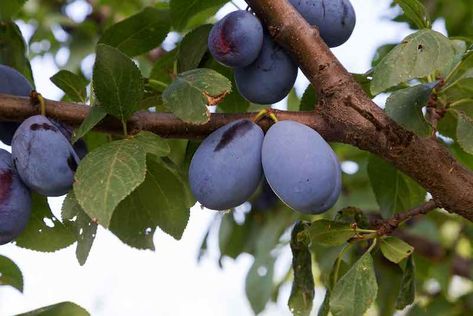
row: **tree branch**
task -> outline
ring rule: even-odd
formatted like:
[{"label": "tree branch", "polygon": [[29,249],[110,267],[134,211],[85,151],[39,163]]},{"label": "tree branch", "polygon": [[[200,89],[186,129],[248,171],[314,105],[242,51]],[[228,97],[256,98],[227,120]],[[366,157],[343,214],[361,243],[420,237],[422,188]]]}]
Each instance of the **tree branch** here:
[{"label": "tree branch", "polygon": [[424,215],[437,208],[436,201],[431,200],[419,206],[402,213],[395,214],[392,218],[385,220],[374,220],[374,226],[377,227],[377,235],[382,236],[392,234],[402,223],[415,217],[420,215]]}]

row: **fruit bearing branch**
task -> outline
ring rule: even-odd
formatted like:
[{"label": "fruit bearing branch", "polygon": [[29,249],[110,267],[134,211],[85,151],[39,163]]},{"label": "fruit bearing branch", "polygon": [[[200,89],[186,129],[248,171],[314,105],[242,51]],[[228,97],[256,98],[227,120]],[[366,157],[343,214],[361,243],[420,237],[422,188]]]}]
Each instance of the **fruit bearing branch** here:
[{"label": "fruit bearing branch", "polygon": [[[292,55],[318,92],[319,101],[314,112],[275,112],[280,120],[289,119],[303,123],[317,130],[326,140],[347,143],[368,151],[385,159],[420,183],[432,196],[437,205],[473,221],[473,173],[462,166],[450,155],[447,149],[434,138],[422,138],[401,127],[393,121],[365,94],[360,86],[335,57],[320,37],[317,29],[310,26],[286,0],[246,0],[252,9],[265,24],[276,41],[287,49]],[[165,137],[184,138],[202,138],[219,127],[236,119],[253,117],[255,113],[229,114],[212,114],[209,122],[199,126],[186,123],[167,113],[137,112],[127,123],[127,129],[131,135],[145,129]],[[0,99],[0,120],[21,121],[28,117],[39,113],[38,106],[32,106],[29,99],[2,95]],[[46,100],[47,115],[76,127],[88,116],[89,108],[82,105]],[[108,117],[95,128],[103,132],[120,133],[123,129],[121,122]],[[258,123],[265,129],[272,123],[265,118]]]}]

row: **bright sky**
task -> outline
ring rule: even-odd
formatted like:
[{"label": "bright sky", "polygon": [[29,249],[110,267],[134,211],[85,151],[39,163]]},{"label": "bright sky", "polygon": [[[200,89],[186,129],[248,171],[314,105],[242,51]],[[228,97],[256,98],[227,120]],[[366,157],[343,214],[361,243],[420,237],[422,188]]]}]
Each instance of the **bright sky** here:
[{"label": "bright sky", "polygon": [[[140,251],[126,246],[110,233],[101,229],[94,244],[88,261],[84,267],[80,267],[75,258],[75,245],[52,254],[37,253],[10,245],[0,246],[0,253],[14,260],[23,272],[25,284],[24,295],[9,287],[0,287],[0,316],[11,315],[66,300],[78,303],[94,315],[107,316],[146,316],[150,315],[169,316],[192,315],[238,316],[253,315],[244,293],[245,276],[253,260],[251,256],[243,255],[236,260],[224,260],[222,270],[217,265],[218,254],[216,238],[212,238],[210,254],[197,264],[197,253],[204,234],[215,212],[194,207],[191,212],[191,218],[182,240],[178,241],[159,231],[155,235],[156,252]],[[387,18],[389,0],[352,0],[357,14],[357,24],[353,35],[348,42],[333,51],[351,72],[364,72],[369,69],[369,64],[376,48],[384,43],[397,42],[410,33],[406,25],[390,22]],[[58,99],[62,93],[47,79],[58,71],[51,56],[36,59],[32,63],[36,84],[39,91],[49,98]],[[270,306],[263,315],[290,315],[286,305],[290,290],[288,286],[282,290],[279,304]],[[284,256],[277,264],[276,274],[290,263],[290,254],[287,248]],[[50,199],[55,214],[59,216],[62,198]],[[297,84],[297,92],[302,93],[308,81],[300,75]],[[235,9],[233,5],[228,5],[219,12],[218,18]],[[70,12],[78,16],[83,15],[84,6],[79,5]],[[315,305],[319,306],[323,298],[323,290],[318,290]],[[236,0],[239,7],[245,8],[244,0]],[[83,65],[90,70],[93,58]],[[28,32],[28,27],[23,27],[24,34]],[[439,24],[437,29],[443,30],[443,26]]]}]

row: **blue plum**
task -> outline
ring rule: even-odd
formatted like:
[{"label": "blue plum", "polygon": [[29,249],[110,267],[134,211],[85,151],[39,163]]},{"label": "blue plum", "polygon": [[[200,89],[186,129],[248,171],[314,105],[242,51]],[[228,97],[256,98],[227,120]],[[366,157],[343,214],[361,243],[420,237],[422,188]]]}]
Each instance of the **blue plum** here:
[{"label": "blue plum", "polygon": [[354,9],[349,0],[288,0],[307,21],[310,24],[318,27],[321,36],[329,47],[336,47],[342,45],[349,39],[354,29],[356,22],[356,15]]},{"label": "blue plum", "polygon": [[[87,145],[85,141],[83,139],[79,139],[72,145],[76,153],[80,160],[81,160],[87,155],[88,151]],[[69,126],[63,123],[56,120],[50,119],[50,120],[59,130],[69,141],[71,141],[73,134],[73,129]]]},{"label": "blue plum", "polygon": [[273,41],[269,34],[265,33],[263,44],[260,54],[254,63],[246,67],[235,69],[235,79],[238,90],[242,96],[251,102],[261,104],[272,104],[280,101],[289,93],[293,86],[297,77],[298,67],[291,58],[280,46]]},{"label": "blue plum", "polygon": [[13,159],[19,175],[25,184],[31,189],[43,195],[50,196],[60,196],[66,194],[72,187],[74,175],[78,165],[79,159],[69,141],[55,125],[47,118],[40,115],[36,115],[25,120],[16,131],[12,141],[12,151]]},{"label": "blue plum", "polygon": [[263,28],[258,18],[248,11],[239,10],[229,14],[222,19],[213,26],[208,38],[208,46],[211,54],[217,61],[226,66],[233,67],[245,67],[255,61],[259,54],[263,44]]},{"label": "blue plum", "polygon": [[196,199],[205,207],[215,210],[227,210],[242,204],[254,193],[262,177],[261,154],[261,148],[264,138],[264,134],[260,127],[251,121],[247,120],[237,120],[218,129],[208,136],[199,147],[192,158],[189,171],[189,181],[191,189]]},{"label": "blue plum", "polygon": [[0,148],[0,245],[2,245],[10,242],[20,235],[26,226],[30,217],[31,211],[31,195],[29,190],[21,181],[14,167],[11,154]]},{"label": "blue plum", "polygon": [[328,210],[337,201],[341,188],[341,179],[340,166],[332,149],[318,133],[310,128],[300,123],[292,121],[280,121],[272,126],[268,131],[263,142],[262,153],[262,161],[264,173],[269,184],[278,197],[291,208],[304,214],[317,214]]},{"label": "blue plum", "polygon": [[[33,88],[27,79],[20,73],[16,70],[10,67],[4,65],[0,65],[0,94],[6,94],[25,97],[29,96]],[[0,140],[7,145],[11,145],[11,141],[14,134],[20,123],[12,122],[0,122]]]}]

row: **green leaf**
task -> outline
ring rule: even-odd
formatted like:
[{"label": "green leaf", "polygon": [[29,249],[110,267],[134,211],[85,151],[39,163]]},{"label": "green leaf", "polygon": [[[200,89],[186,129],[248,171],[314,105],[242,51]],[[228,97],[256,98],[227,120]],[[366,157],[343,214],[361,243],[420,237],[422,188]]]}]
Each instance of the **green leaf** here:
[{"label": "green leaf", "polygon": [[166,53],[161,57],[158,60],[154,65],[151,71],[150,78],[165,83],[169,84],[173,81],[174,71],[174,65],[176,61],[177,49],[175,49]]},{"label": "green leaf", "polygon": [[294,272],[294,279],[288,304],[289,308],[293,315],[298,316],[307,316],[311,313],[313,305],[313,301],[315,293],[314,286],[315,288],[312,270],[312,260],[310,251],[308,245],[310,240],[304,240],[304,234],[298,234],[305,230],[308,225],[299,221],[293,229],[290,244],[293,256],[292,265]]},{"label": "green leaf", "polygon": [[148,159],[148,171],[145,181],[132,193],[118,205],[111,221],[110,230],[125,243],[133,247],[140,249],[154,249],[153,236],[157,226],[158,227],[179,241],[185,229],[189,218],[189,208],[195,203],[187,198],[190,194],[186,181],[182,178],[174,168],[159,159]]},{"label": "green leaf", "polygon": [[0,1],[0,20],[6,21],[14,17],[16,14],[21,8],[27,0],[3,0],[5,1]]},{"label": "green leaf", "polygon": [[96,59],[93,71],[93,86],[95,94],[101,106],[105,109],[107,113],[112,115],[124,122],[135,112],[139,109],[139,105],[143,95],[144,86],[140,71],[133,61],[117,49],[104,44],[98,44],[96,54]]},{"label": "green leaf", "polygon": [[384,58],[392,49],[396,47],[396,44],[386,44],[381,46],[376,50],[376,52],[371,62],[371,66],[374,67],[380,63]]},{"label": "green leaf", "polygon": [[250,302],[250,304],[255,314],[258,314],[264,310],[267,303],[271,297],[273,285],[274,263],[275,260],[269,253],[265,256],[256,258],[256,259],[249,271],[246,278],[246,294]]},{"label": "green leaf", "polygon": [[330,301],[330,307],[331,311],[334,316],[358,316],[363,315],[376,299],[378,288],[372,258],[370,253],[366,252],[336,284],[331,294]]},{"label": "green leaf", "polygon": [[432,91],[436,85],[436,83],[431,83],[427,84],[419,85],[396,91],[387,99],[385,109],[386,113],[399,124],[403,126],[407,129],[421,136],[430,136],[432,133],[432,128],[426,120],[422,111],[422,107],[426,106]]},{"label": "green leaf", "polygon": [[458,64],[449,76],[445,89],[446,90],[457,82],[462,79],[473,78],[473,52],[470,52],[463,56],[463,57],[459,64]]},{"label": "green leaf", "polygon": [[163,99],[165,106],[169,109],[178,117],[184,121],[196,124],[203,124],[209,121],[210,114],[207,105],[212,105],[216,104],[231,91],[231,83],[227,78],[215,71],[210,69],[205,69],[199,68],[178,75],[177,79],[163,92]]},{"label": "green leaf", "polygon": [[186,35],[180,44],[178,54],[177,60],[178,64],[178,72],[180,73],[197,68],[201,62],[204,56],[208,49],[208,36],[212,25],[207,24],[199,27],[195,29],[191,32]]},{"label": "green leaf", "polygon": [[81,207],[75,197],[74,192],[71,191],[64,200],[62,208],[62,217],[63,221],[68,221],[74,228],[77,240],[76,257],[80,265],[84,265],[86,262],[95,238],[97,230],[97,223],[94,223]]},{"label": "green leaf", "polygon": [[179,0],[171,0],[170,3],[171,14],[173,26],[179,31],[183,30],[187,25],[190,19],[200,13],[208,9],[209,9],[221,6],[227,2],[227,0],[201,0],[197,1]]},{"label": "green leaf", "polygon": [[417,183],[390,164],[371,154],[368,164],[368,175],[382,215],[385,218],[391,217],[395,213],[407,210],[416,206],[425,201],[426,191]]},{"label": "green leaf", "polygon": [[74,192],[77,200],[89,217],[103,226],[108,228],[114,210],[122,200],[123,200],[141,184],[145,180],[146,170],[146,153],[140,145],[140,144],[132,139],[126,139],[109,143],[88,154],[81,162],[75,175]]},{"label": "green leaf", "polygon": [[84,78],[69,71],[65,70],[61,70],[49,79],[66,94],[72,101],[85,103],[87,96],[86,88],[89,82]]},{"label": "green leaf", "polygon": [[458,143],[464,151],[470,154],[473,154],[473,119],[461,111],[456,111],[458,115],[458,120],[456,134]]},{"label": "green leaf", "polygon": [[[7,21],[0,23],[0,64],[7,65],[17,70],[25,76],[34,87],[34,82],[30,64],[26,56],[26,44],[18,27],[13,21]],[[7,1],[1,1],[2,3]]]},{"label": "green leaf", "polygon": [[416,289],[415,274],[415,265],[414,260],[412,254],[407,260],[402,279],[399,294],[396,301],[396,309],[401,310],[410,305],[414,302],[415,298]]},{"label": "green leaf", "polygon": [[324,299],[320,308],[319,309],[317,316],[328,316],[330,311],[330,290],[327,289],[325,295]]},{"label": "green leaf", "polygon": [[318,99],[315,90],[312,86],[313,85],[309,85],[305,91],[301,99],[300,107],[300,111],[313,111],[315,108]]},{"label": "green leaf", "polygon": [[308,230],[308,232],[313,243],[316,243],[326,247],[331,247],[338,246],[344,244],[348,240],[355,235],[355,231],[350,224],[341,223],[324,219],[313,222]]},{"label": "green leaf", "polygon": [[85,136],[89,132],[106,117],[107,113],[103,107],[97,105],[91,107],[87,116],[78,129],[74,133],[70,142],[75,143],[79,139]]},{"label": "green leaf", "polygon": [[170,15],[168,10],[161,10],[151,7],[147,7],[140,12],[113,25],[105,31],[99,42],[117,48],[124,53],[131,57],[145,53],[158,46],[163,42],[170,30]]},{"label": "green leaf", "polygon": [[163,157],[170,154],[170,147],[166,140],[155,134],[147,131],[143,131],[138,134],[134,136],[134,141],[136,142],[144,149],[146,153],[153,154],[159,157]]},{"label": "green leaf", "polygon": [[60,303],[44,307],[26,313],[15,315],[18,316],[90,316],[90,314],[84,309],[78,305],[74,303],[70,302],[63,302]]},{"label": "green leaf", "polygon": [[74,243],[75,237],[71,227],[69,225],[61,223],[52,213],[48,203],[47,198],[36,193],[32,193],[32,213],[28,225],[22,233],[16,240],[16,245],[22,248],[44,252],[53,252],[64,248]]},{"label": "green leaf", "polygon": [[374,96],[392,87],[415,78],[422,78],[431,75],[439,74],[444,76],[447,69],[451,66],[451,62],[454,57],[455,51],[453,46],[449,39],[443,35],[435,31],[424,29],[408,36],[402,42],[389,52],[383,60],[374,68],[373,79],[371,85],[371,90]]},{"label": "green leaf", "polygon": [[22,273],[20,269],[13,261],[8,258],[4,256],[0,255],[0,286],[11,286],[17,289],[18,291],[23,292],[23,278]]},{"label": "green leaf", "polygon": [[408,257],[414,252],[414,248],[402,240],[398,238],[392,236],[381,239],[380,246],[381,251],[386,258],[392,262],[398,264],[403,260]]},{"label": "green leaf", "polygon": [[428,14],[426,9],[422,3],[417,0],[394,0],[401,7],[404,12],[405,16],[410,20],[420,29],[427,28],[425,29],[431,28],[431,22]]}]

